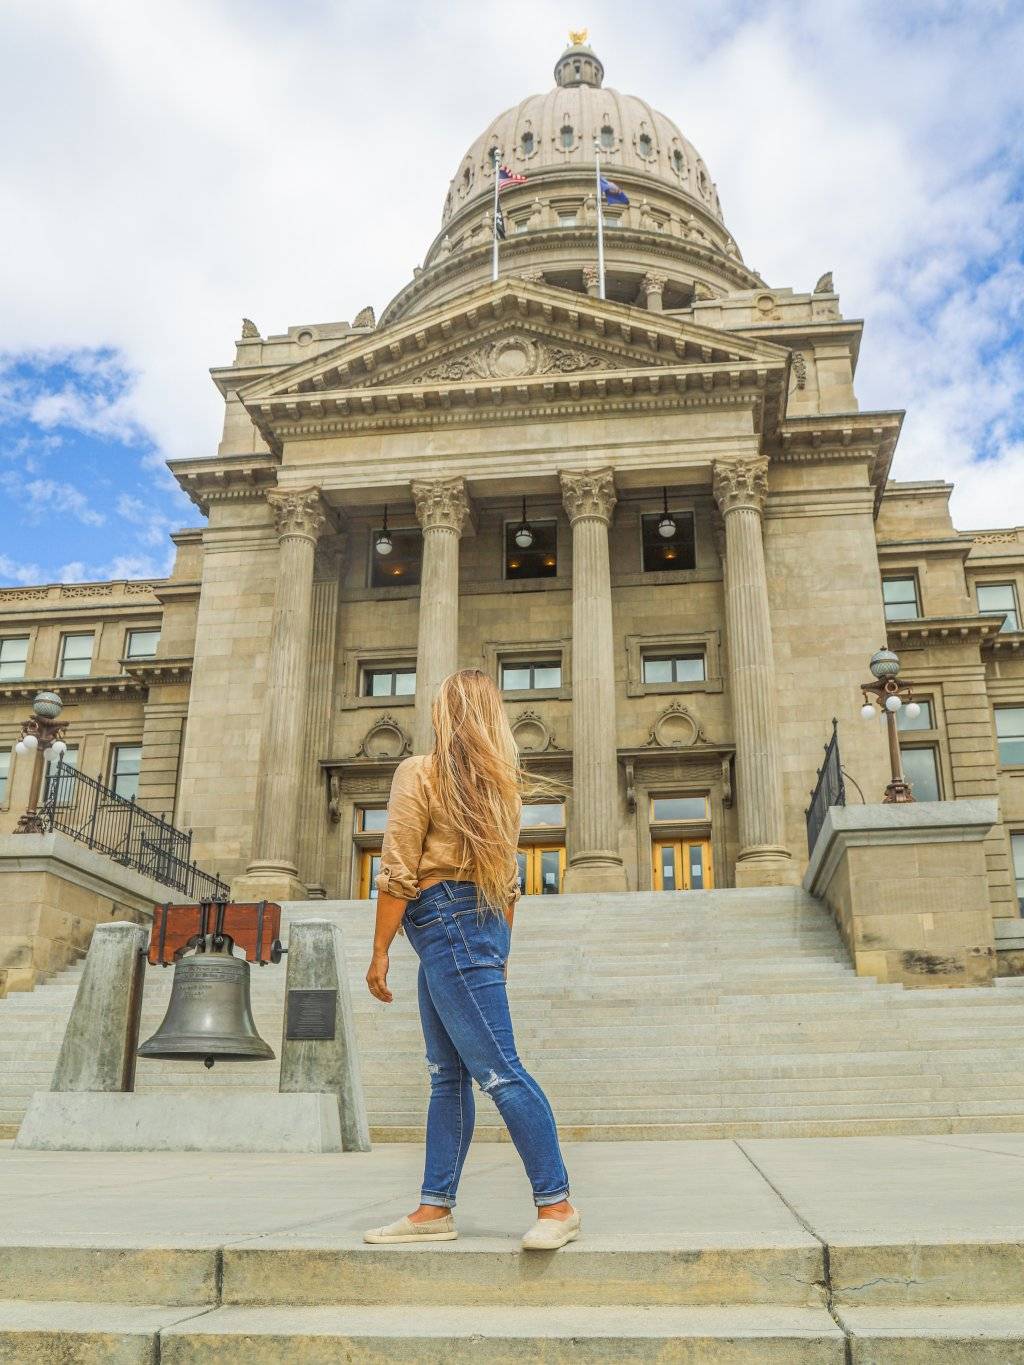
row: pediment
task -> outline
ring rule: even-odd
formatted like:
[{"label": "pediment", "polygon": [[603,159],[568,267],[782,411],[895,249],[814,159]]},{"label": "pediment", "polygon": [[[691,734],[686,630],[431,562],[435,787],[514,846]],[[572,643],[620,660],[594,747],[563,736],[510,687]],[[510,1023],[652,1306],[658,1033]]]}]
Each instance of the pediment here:
[{"label": "pediment", "polygon": [[699,326],[682,319],[596,299],[567,290],[509,279],[452,300],[446,307],[414,317],[262,379],[241,390],[239,395],[263,431],[279,422],[424,410],[433,406],[521,403],[590,394],[674,391],[781,387],[789,357],[784,347]]}]

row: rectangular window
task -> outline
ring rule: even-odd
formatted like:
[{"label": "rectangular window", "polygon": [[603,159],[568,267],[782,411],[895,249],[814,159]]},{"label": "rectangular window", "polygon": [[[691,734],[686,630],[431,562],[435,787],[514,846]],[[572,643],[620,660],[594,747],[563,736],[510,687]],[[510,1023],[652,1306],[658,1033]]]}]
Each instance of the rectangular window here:
[{"label": "rectangular window", "polygon": [[[53,785],[56,779],[53,771],[56,765],[53,759],[46,759],[44,773],[43,790],[44,800],[49,800],[53,794]],[[56,794],[57,804],[66,805],[71,801],[73,793],[72,784],[74,780],[65,776],[61,782],[60,787]],[[64,766],[77,769],[78,765],[78,746],[69,746],[63,757]]]},{"label": "rectangular window", "polygon": [[708,799],[706,795],[699,796],[673,796],[651,797],[651,822],[670,821],[704,821],[708,819]]},{"label": "rectangular window", "polygon": [[525,233],[528,229],[528,218],[521,218],[513,222],[513,232],[516,234]]},{"label": "rectangular window", "polygon": [[1005,614],[1005,620],[1000,628],[1000,632],[1016,631],[1020,629],[1015,589],[1012,584],[977,584],[977,594],[978,610],[980,614]]},{"label": "rectangular window", "polygon": [[669,571],[692,570],[695,566],[695,529],[693,512],[688,511],[673,511],[670,515],[672,530],[671,535],[663,535],[664,512],[645,514],[641,517],[642,534],[642,565],[644,571]]},{"label": "rectangular window", "polygon": [[91,666],[94,637],[92,633],[84,634],[69,634],[62,637],[58,676],[70,678],[88,676],[91,671]]},{"label": "rectangular window", "polygon": [[150,659],[155,657],[160,638],[160,629],[132,629],[127,632],[126,648],[125,653],[127,658],[134,659]]},{"label": "rectangular window", "polygon": [[[395,587],[414,586],[420,584],[422,553],[422,534],[418,528],[388,530],[386,539],[382,534],[383,527],[373,531],[371,538],[371,558],[370,585],[377,587]],[[380,553],[380,546],[389,546],[386,553]]]},{"label": "rectangular window", "polygon": [[138,796],[139,776],[141,764],[142,746],[138,744],[114,746],[111,759],[110,786],[117,795],[127,799]]},{"label": "rectangular window", "polygon": [[[507,579],[541,578],[555,576],[557,572],[557,525],[556,521],[528,522],[521,519],[514,522],[510,521],[505,524],[505,575]],[[527,530],[529,534],[529,544],[518,543],[527,540]]]},{"label": "rectangular window", "polygon": [[364,695],[372,697],[403,696],[410,696],[415,694],[416,673],[414,668],[393,668],[389,669],[365,669],[364,674]]},{"label": "rectangular window", "polygon": [[904,775],[912,787],[913,795],[916,801],[937,801],[942,800],[938,772],[937,754],[935,748],[930,746],[918,747],[901,746],[900,751]]},{"label": "rectangular window", "polygon": [[28,636],[0,638],[0,680],[13,680],[22,679],[25,675],[29,638]]},{"label": "rectangular window", "polygon": [[558,216],[558,225],[561,227],[575,226],[577,222],[577,210],[559,211]]},{"label": "rectangular window", "polygon": [[882,586],[885,620],[890,621],[911,620],[921,616],[916,577],[912,575],[900,577],[882,578]]},{"label": "rectangular window", "polygon": [[6,792],[10,771],[12,749],[8,748],[0,749],[0,804],[6,799]]},{"label": "rectangular window", "polygon": [[643,660],[643,681],[648,684],[681,684],[704,681],[706,677],[705,660],[703,654],[689,654],[685,655],[644,655]]},{"label": "rectangular window", "polygon": [[914,698],[920,709],[917,718],[908,718],[906,704],[896,714],[896,723],[898,731],[929,730],[935,729],[935,725],[931,700]]},{"label": "rectangular window", "polygon": [[1024,766],[1024,707],[998,707],[994,709],[999,761],[1002,766]]},{"label": "rectangular window", "polygon": [[1011,833],[1011,848],[1017,900],[1020,912],[1024,915],[1024,833]]},{"label": "rectangular window", "polygon": [[521,815],[521,828],[525,829],[542,827],[561,826],[565,825],[565,816],[564,805],[560,802],[528,802],[523,805]]},{"label": "rectangular window", "polygon": [[387,821],[387,807],[361,807],[356,810],[356,826],[358,831],[366,833],[384,831]]},{"label": "rectangular window", "polygon": [[561,686],[561,665],[559,661],[510,663],[501,665],[501,685],[503,691],[513,691],[547,689],[557,688]]}]

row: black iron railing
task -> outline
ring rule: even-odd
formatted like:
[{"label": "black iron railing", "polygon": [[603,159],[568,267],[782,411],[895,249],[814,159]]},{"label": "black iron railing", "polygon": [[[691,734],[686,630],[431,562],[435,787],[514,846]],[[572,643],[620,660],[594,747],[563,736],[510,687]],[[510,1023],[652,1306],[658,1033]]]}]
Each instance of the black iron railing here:
[{"label": "black iron railing", "polygon": [[838,719],[832,718],[832,735],[825,749],[825,759],[817,774],[816,786],[811,794],[811,802],[805,813],[807,833],[808,853],[812,854],[830,806],[844,806],[846,802],[846,791],[838,744]]},{"label": "black iron railing", "polygon": [[230,888],[216,876],[200,870],[191,856],[192,831],[182,831],[138,805],[133,797],[125,798],[103,784],[61,761],[49,771],[38,812],[46,829],[58,831],[128,867],[132,867],[164,885],[180,891],[191,902],[227,897]]}]

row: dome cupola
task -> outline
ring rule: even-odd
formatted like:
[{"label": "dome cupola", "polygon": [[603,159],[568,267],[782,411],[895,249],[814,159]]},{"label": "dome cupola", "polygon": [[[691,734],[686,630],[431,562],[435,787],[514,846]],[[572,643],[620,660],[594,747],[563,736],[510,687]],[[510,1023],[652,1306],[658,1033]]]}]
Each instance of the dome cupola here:
[{"label": "dome cupola", "polygon": [[569,88],[585,85],[600,89],[603,80],[604,72],[603,65],[592,50],[586,43],[587,31],[570,32],[570,45],[558,60],[554,69],[556,86],[560,88]]}]

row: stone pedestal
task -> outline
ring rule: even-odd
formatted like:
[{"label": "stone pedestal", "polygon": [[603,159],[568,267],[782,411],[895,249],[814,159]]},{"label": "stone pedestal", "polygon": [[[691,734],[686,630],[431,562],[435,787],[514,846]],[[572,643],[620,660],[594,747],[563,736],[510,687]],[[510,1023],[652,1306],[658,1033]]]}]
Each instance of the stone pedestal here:
[{"label": "stone pedestal", "polygon": [[440,682],[458,668],[458,604],[459,540],[468,509],[468,503],[462,478],[416,481],[411,485],[418,519],[423,530],[423,550],[418,632],[416,689],[413,750],[417,754],[431,752],[433,747],[431,707]]},{"label": "stone pedestal", "polygon": [[560,475],[564,502],[573,530],[573,811],[564,888],[565,892],[620,891],[628,889],[618,842],[618,772],[616,743],[614,667],[608,534],[616,498],[611,469]]},{"label": "stone pedestal", "polygon": [[799,873],[783,840],[785,830],[771,630],[761,519],[767,492],[767,461],[760,458],[720,462],[714,467],[714,495],[724,521],[726,563],[725,596],[726,633],[736,755],[736,780],[740,850],[734,875],[737,887],[798,883]]},{"label": "stone pedestal", "polygon": [[912,988],[990,985],[996,971],[996,952],[988,886],[984,839],[998,818],[998,802],[988,799],[830,807],[803,881],[804,889],[824,900],[832,911],[858,973]]},{"label": "stone pedestal", "polygon": [[[303,767],[315,759],[304,751],[303,741],[306,718],[315,548],[318,537],[329,522],[318,488],[292,492],[272,491],[266,496],[274,510],[279,540],[279,566],[264,705],[264,718],[251,859],[242,878],[234,880],[231,893],[237,900],[304,900],[307,890],[298,877],[298,821]],[[225,772],[225,782],[230,782],[230,771]]]},{"label": "stone pedestal", "polygon": [[52,1080],[52,1091],[124,1092],[133,1090],[145,967],[145,955],[150,933],[146,927],[126,921],[96,926]]}]

